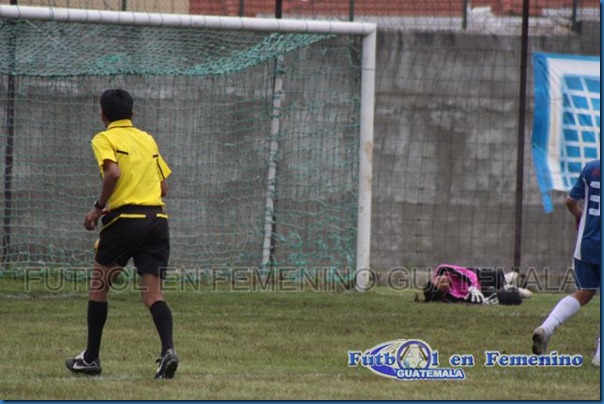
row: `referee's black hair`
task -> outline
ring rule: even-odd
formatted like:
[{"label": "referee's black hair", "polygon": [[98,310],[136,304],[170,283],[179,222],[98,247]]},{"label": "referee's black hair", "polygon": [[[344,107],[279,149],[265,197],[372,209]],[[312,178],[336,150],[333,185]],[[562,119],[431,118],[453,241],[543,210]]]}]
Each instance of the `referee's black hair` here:
[{"label": "referee's black hair", "polygon": [[111,89],[104,91],[100,98],[101,110],[109,122],[111,122],[123,119],[131,119],[133,115],[133,99],[129,93],[125,90],[117,88],[119,89]]}]

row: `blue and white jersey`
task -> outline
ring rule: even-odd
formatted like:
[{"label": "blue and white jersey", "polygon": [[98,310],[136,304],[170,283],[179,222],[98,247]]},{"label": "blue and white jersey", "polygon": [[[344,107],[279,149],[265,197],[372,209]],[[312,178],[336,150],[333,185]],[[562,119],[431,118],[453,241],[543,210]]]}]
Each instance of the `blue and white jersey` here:
[{"label": "blue and white jersey", "polygon": [[600,234],[601,230],[600,217],[600,159],[591,161],[583,168],[577,181],[573,188],[569,192],[568,196],[576,201],[585,200],[582,216],[579,225],[577,241],[574,254],[575,258],[584,262],[588,263],[601,265],[601,242]]}]

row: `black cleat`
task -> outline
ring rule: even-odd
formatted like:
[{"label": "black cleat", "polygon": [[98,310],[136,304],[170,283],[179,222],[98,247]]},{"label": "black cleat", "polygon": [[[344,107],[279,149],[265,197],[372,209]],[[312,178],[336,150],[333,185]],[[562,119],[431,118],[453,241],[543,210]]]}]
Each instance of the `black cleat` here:
[{"label": "black cleat", "polygon": [[74,358],[67,359],[65,362],[66,367],[71,371],[75,373],[86,374],[84,375],[95,376],[100,375],[102,371],[101,365],[99,359],[94,360],[89,363],[84,360],[84,351]]},{"label": "black cleat", "polygon": [[158,368],[154,377],[156,379],[172,379],[178,367],[179,361],[173,349],[168,349],[164,355],[156,361],[158,364]]},{"label": "black cleat", "polygon": [[532,347],[532,352],[537,355],[541,355],[546,353],[548,343],[550,336],[547,335],[545,331],[542,327],[538,327],[538,328],[534,330],[532,337],[533,344]]}]

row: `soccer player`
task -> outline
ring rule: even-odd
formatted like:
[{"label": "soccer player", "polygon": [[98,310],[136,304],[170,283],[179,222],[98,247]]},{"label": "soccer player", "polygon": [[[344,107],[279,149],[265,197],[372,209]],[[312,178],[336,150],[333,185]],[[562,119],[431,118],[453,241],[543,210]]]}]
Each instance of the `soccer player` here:
[{"label": "soccer player", "polygon": [[[576,183],[570,191],[566,199],[566,206],[577,221],[578,233],[574,255],[574,267],[576,278],[577,290],[572,294],[563,298],[554,308],[544,322],[534,330],[532,338],[533,342],[532,350],[534,354],[545,354],[548,342],[554,331],[562,324],[579,311],[580,308],[590,302],[600,285],[601,280],[600,209],[600,159],[589,162],[582,170]],[[599,337],[592,364],[600,367],[600,342]],[[583,208],[580,204],[583,199]]]},{"label": "soccer player", "polygon": [[172,172],[159,153],[158,147],[153,137],[133,126],[133,99],[127,91],[120,89],[109,89],[100,96],[101,116],[107,130],[97,133],[92,140],[92,148],[101,173],[102,183],[100,194],[90,211],[85,215],[84,226],[87,230],[94,231],[101,216],[102,225],[90,284],[87,316],[88,336],[86,349],[76,357],[66,360],[66,367],[73,372],[89,375],[100,375],[102,370],[99,355],[102,333],[108,313],[107,297],[112,282],[132,257],[140,278],[140,289],[143,302],[150,312],[161,341],[161,351],[155,379],[173,378],[179,363],[173,345],[173,322],[171,310],[164,300],[161,285],[169,259],[169,232],[167,216],[163,211],[162,197],[168,193],[166,179]]},{"label": "soccer player", "polygon": [[436,301],[455,303],[518,305],[522,303],[522,298],[530,298],[530,291],[520,288],[508,283],[508,276],[504,274],[501,268],[470,268],[447,264],[442,264],[435,269],[431,280],[427,282],[423,289],[425,302]]}]

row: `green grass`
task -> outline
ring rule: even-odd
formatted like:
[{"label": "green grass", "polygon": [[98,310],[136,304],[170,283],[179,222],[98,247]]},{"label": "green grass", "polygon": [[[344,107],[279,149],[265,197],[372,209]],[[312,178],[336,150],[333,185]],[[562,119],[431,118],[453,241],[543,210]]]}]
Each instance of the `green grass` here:
[{"label": "green grass", "polygon": [[[600,400],[600,370],[589,365],[600,322],[599,296],[558,330],[550,342],[550,349],[567,354],[583,354],[586,364],[578,368],[489,368],[484,365],[484,350],[529,355],[531,333],[563,295],[536,294],[520,306],[473,306],[414,303],[412,291],[403,292],[380,288],[366,293],[344,292],[247,292],[213,291],[208,288],[167,292],[167,299],[173,311],[175,323],[175,344],[182,362],[174,380],[158,381],[152,380],[159,343],[149,314],[134,291],[112,292],[101,352],[103,376],[95,378],[72,375],[64,366],[64,359],[80,352],[86,341],[86,295],[83,282],[52,292],[38,286],[25,293],[24,281],[19,279],[0,279],[0,399],[27,400],[33,399],[234,400],[250,399],[397,400]],[[447,366],[451,354],[473,354],[477,365],[465,369],[466,381],[399,381],[382,378],[364,367],[347,367],[347,351],[363,350],[394,339],[422,339],[440,353],[441,366]]]}]

